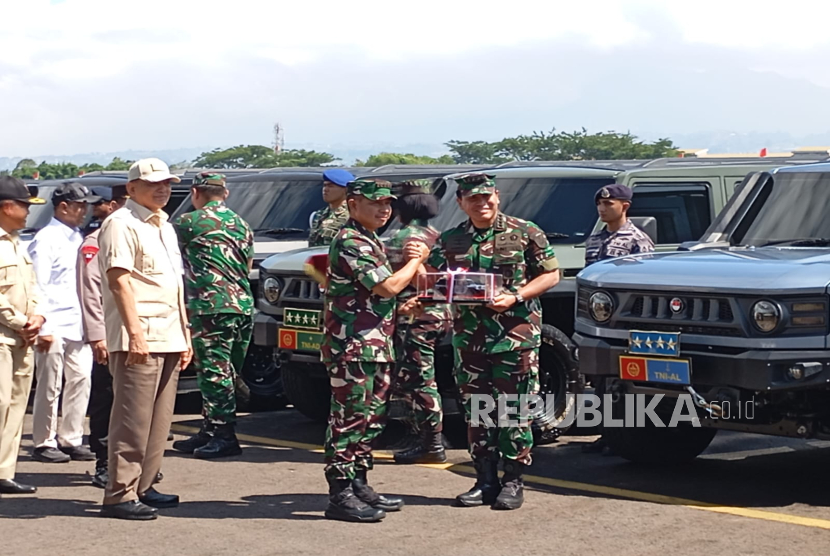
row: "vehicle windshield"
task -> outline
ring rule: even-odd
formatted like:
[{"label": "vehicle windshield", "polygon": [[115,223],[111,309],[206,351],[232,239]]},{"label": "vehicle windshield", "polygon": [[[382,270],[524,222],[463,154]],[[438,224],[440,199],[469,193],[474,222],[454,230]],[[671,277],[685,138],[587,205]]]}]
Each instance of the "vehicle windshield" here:
[{"label": "vehicle windshield", "polygon": [[[594,201],[594,195],[598,189],[613,182],[613,178],[514,178],[500,177],[496,179],[500,197],[500,210],[505,214],[534,222],[545,231],[551,243],[575,244],[582,243],[591,233],[597,220],[597,211]],[[453,192],[442,199],[442,211],[432,222],[433,226],[442,231],[458,225],[467,218],[458,205]]]},{"label": "vehicle windshield", "polygon": [[[268,234],[308,237],[311,213],[322,208],[325,204],[321,194],[322,180],[307,180],[229,182],[229,196],[225,204],[238,214],[257,232]],[[189,195],[176,212],[174,218],[194,209]]]},{"label": "vehicle windshield", "polygon": [[776,174],[763,188],[749,213],[753,219],[739,243],[752,246],[775,245],[809,246],[828,244],[830,236],[830,221],[827,217],[827,208],[830,204],[830,174],[814,172],[792,173]]}]

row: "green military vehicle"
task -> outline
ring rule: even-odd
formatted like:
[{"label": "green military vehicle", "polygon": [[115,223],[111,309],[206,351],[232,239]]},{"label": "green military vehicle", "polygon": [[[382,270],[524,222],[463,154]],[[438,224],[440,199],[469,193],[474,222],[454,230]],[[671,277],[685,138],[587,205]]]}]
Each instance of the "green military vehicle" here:
[{"label": "green military vehicle", "polygon": [[[545,231],[556,252],[563,275],[559,284],[543,295],[543,344],[541,348],[540,380],[542,392],[555,398],[555,410],[536,416],[534,426],[538,442],[552,441],[564,431],[578,409],[572,395],[584,389],[584,380],[578,370],[573,341],[576,288],[575,277],[584,265],[584,244],[589,235],[601,228],[594,202],[594,193],[603,186],[615,182],[631,186],[635,193],[630,215],[655,241],[658,250],[676,250],[680,244],[700,238],[736,188],[748,173],[767,170],[782,165],[815,162],[816,156],[795,156],[778,158],[677,158],[652,160],[512,163],[487,170],[495,175],[504,213],[535,222]],[[324,365],[320,361],[322,291],[304,271],[306,265],[327,253],[325,248],[295,250],[267,258],[260,266],[259,313],[255,322],[254,341],[260,347],[272,349],[289,401],[303,414],[315,420],[325,420],[329,406],[329,387]],[[436,356],[436,372],[447,415],[457,411],[456,389],[452,375],[452,352],[447,341]],[[455,183],[451,175],[442,180],[435,193],[441,198],[442,211],[432,224],[444,231],[466,219],[455,201]],[[383,238],[393,233],[395,225],[385,231]]]}]

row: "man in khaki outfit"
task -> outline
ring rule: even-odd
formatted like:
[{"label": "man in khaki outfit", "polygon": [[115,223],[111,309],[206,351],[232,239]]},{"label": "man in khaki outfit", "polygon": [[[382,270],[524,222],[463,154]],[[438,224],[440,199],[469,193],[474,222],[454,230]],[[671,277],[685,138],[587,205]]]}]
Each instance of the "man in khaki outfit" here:
[{"label": "man in khaki outfit", "polygon": [[129,169],[127,191],[130,198],[124,207],[111,215],[101,226],[98,257],[101,273],[106,279],[103,295],[107,345],[110,355],[114,399],[108,437],[109,480],[105,492],[102,515],[121,519],[149,520],[157,518],[157,508],[177,507],[179,496],[160,494],[152,486],[160,468],[173,413],[179,369],[188,366],[192,353],[183,294],[182,263],[176,234],[163,209],[171,196],[171,182],[180,182],[163,161],[151,158],[135,162]]},{"label": "man in khaki outfit", "polygon": [[31,196],[25,184],[20,179],[9,177],[0,177],[0,494],[28,494],[36,492],[36,487],[15,482],[14,478],[25,414],[33,377],[33,352],[32,347],[45,320],[43,316],[37,315],[38,291],[32,262],[26,250],[19,243],[17,231],[25,227],[30,204],[44,204],[44,200]]}]

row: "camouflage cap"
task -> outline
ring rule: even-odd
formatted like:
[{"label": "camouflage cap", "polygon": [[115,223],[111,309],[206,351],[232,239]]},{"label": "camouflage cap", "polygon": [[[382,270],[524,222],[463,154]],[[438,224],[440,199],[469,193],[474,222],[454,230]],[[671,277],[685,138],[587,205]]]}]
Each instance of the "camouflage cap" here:
[{"label": "camouflage cap", "polygon": [[193,178],[192,185],[193,187],[208,186],[217,186],[226,187],[226,176],[220,173],[206,171],[198,174]]},{"label": "camouflage cap", "polygon": [[493,194],[496,190],[495,176],[484,173],[470,173],[453,178],[457,185],[457,197],[481,194]]},{"label": "camouflage cap", "polygon": [[417,194],[431,194],[432,190],[433,180],[429,179],[417,179],[400,182],[393,184],[393,193],[398,196],[403,196]]},{"label": "camouflage cap", "polygon": [[389,181],[378,179],[369,179],[361,178],[348,183],[348,195],[360,195],[372,200],[378,200],[387,198],[394,199],[398,198],[392,192],[392,185]]},{"label": "camouflage cap", "polygon": [[595,195],[595,203],[599,203],[600,199],[630,201],[633,196],[633,192],[631,188],[625,185],[615,183],[603,187],[598,190]]}]

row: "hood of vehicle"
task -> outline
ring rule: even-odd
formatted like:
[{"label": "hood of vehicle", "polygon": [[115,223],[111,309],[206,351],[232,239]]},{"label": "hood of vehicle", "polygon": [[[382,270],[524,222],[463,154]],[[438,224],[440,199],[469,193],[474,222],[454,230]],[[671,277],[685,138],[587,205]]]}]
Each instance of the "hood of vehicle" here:
[{"label": "hood of vehicle", "polygon": [[306,262],[310,256],[320,254],[328,254],[328,247],[316,247],[312,248],[304,247],[304,248],[278,253],[270,256],[260,264],[267,272],[275,274],[286,273],[302,273]]},{"label": "hood of vehicle", "polygon": [[305,248],[308,246],[308,239],[296,240],[289,240],[265,239],[258,237],[254,241],[255,260],[262,260],[274,254]]},{"label": "hood of vehicle", "polygon": [[594,264],[580,272],[578,279],[580,284],[598,287],[667,291],[692,291],[726,293],[773,292],[777,294],[798,293],[823,293],[830,281],[830,249],[824,248],[739,248],[657,253],[618,258]]}]

